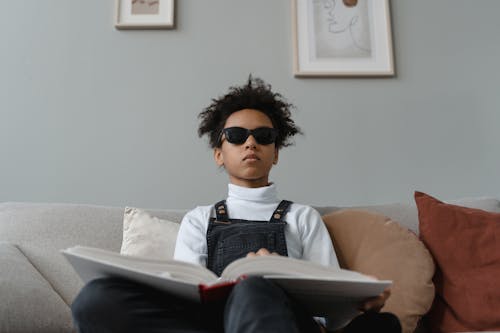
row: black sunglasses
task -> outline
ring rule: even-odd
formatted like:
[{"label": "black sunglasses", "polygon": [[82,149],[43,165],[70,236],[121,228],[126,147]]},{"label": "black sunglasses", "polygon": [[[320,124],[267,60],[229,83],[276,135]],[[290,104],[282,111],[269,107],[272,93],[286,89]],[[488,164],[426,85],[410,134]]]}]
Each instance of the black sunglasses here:
[{"label": "black sunglasses", "polygon": [[251,134],[254,137],[258,144],[265,145],[271,144],[275,142],[278,135],[277,129],[268,127],[260,127],[252,130],[240,127],[231,127],[222,129],[219,140],[221,143],[223,133],[225,136],[226,140],[230,143],[239,145],[244,143],[248,138]]}]

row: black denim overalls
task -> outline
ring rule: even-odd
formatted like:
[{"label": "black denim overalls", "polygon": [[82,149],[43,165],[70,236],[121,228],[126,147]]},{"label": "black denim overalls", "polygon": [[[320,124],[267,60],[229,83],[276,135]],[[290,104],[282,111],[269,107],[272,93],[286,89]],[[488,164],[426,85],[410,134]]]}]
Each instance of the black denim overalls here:
[{"label": "black denim overalls", "polygon": [[215,203],[216,218],[210,218],[207,233],[207,240],[208,252],[207,267],[212,271],[219,276],[227,265],[237,259],[244,257],[250,252],[255,252],[262,248],[266,248],[270,252],[275,252],[283,256],[288,256],[284,231],[286,223],[284,218],[292,202],[286,200],[282,200],[272,215],[269,221],[253,221],[238,219],[229,219],[225,200]]}]

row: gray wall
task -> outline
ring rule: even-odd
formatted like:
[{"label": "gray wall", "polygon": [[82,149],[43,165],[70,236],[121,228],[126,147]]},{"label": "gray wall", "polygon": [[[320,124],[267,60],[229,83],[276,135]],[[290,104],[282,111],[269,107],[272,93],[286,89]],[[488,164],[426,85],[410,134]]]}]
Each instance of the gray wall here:
[{"label": "gray wall", "polygon": [[209,204],[225,195],[227,176],[215,166],[207,141],[197,138],[198,113],[231,85],[243,83],[250,72],[263,78],[296,105],[295,119],[306,134],[296,139],[296,146],[282,150],[280,162],[270,176],[279,185],[281,196],[300,202],[318,205],[343,205],[411,201],[413,191],[418,189],[443,199],[477,196],[500,196],[500,92],[498,84],[500,77],[500,0],[430,0],[393,0],[391,5],[397,77],[386,79],[296,79],[292,74],[291,2],[287,0],[177,0],[177,29],[168,31],[118,31],[113,28],[114,0],[0,0],[0,201],[70,202],[148,207],[187,208],[200,204]]}]

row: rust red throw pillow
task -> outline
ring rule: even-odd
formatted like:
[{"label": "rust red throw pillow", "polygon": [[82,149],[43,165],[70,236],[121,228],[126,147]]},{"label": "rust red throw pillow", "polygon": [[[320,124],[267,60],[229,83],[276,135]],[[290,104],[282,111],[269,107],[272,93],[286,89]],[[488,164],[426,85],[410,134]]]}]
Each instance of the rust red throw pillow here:
[{"label": "rust red throw pillow", "polygon": [[424,193],[415,192],[415,200],[418,208],[420,237],[431,253],[436,263],[436,272],[434,276],[434,281],[436,288],[436,296],[429,317],[432,332],[451,332],[500,330],[500,213],[496,213],[444,203]]}]

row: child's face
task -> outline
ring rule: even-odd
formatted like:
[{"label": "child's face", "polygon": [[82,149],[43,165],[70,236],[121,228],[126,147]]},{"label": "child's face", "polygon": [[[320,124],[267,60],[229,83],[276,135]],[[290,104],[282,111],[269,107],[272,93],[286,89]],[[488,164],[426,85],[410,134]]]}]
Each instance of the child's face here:
[{"label": "child's face", "polygon": [[[215,160],[218,166],[223,166],[228,174],[232,184],[247,187],[258,187],[267,186],[270,171],[273,165],[278,162],[278,151],[274,143],[264,145],[257,142],[253,135],[249,135],[244,144],[233,144],[227,141],[224,135],[222,137],[222,144],[220,148],[215,148],[214,153]],[[260,111],[252,109],[243,109],[230,115],[226,121],[224,128],[235,127],[240,127],[251,130],[262,127],[273,127],[272,123],[269,117]]]}]

